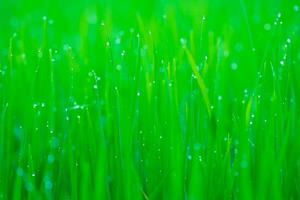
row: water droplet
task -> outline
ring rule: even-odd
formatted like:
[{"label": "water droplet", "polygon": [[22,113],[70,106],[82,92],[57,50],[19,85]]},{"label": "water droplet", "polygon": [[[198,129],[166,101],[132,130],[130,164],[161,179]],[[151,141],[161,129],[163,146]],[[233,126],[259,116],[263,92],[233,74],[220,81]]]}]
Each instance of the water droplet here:
[{"label": "water droplet", "polygon": [[116,67],[116,68],[119,72],[122,68],[122,67],[119,63]]},{"label": "water droplet", "polygon": [[237,63],[233,62],[234,63],[230,63],[232,64],[230,65],[232,70],[236,70],[238,67]]},{"label": "water droplet", "polygon": [[137,92],[137,96],[140,96],[141,95],[140,92]]},{"label": "water droplet", "polygon": [[51,190],[53,186],[52,182],[48,179],[46,179],[45,182],[45,189],[47,190]]},{"label": "water droplet", "polygon": [[199,151],[201,147],[201,144],[199,143],[195,143],[194,146],[194,150]]},{"label": "water droplet", "polygon": [[244,48],[243,43],[239,42],[237,43],[236,43],[234,47],[235,51],[240,52],[242,52]]},{"label": "water droplet", "polygon": [[218,97],[218,101],[221,101],[222,100],[222,96],[220,94]]},{"label": "water droplet", "polygon": [[202,156],[200,155],[199,154],[198,158],[201,163],[202,161]]},{"label": "water droplet", "polygon": [[71,108],[70,110],[76,110],[80,109],[80,106],[76,104],[72,107]]},{"label": "water droplet", "polygon": [[239,176],[239,172],[237,171],[235,171],[234,176],[237,176],[235,177]]},{"label": "water droplet", "polygon": [[271,24],[267,23],[264,25],[264,29],[267,31],[271,30]]},{"label": "water droplet", "polygon": [[188,155],[187,158],[188,160],[192,160],[192,156],[190,155]]},{"label": "water droplet", "polygon": [[248,137],[248,141],[253,148],[255,145],[252,141],[252,139],[251,141]]},{"label": "water droplet", "polygon": [[97,22],[97,17],[96,13],[92,12],[88,14],[87,18],[87,22],[90,24],[96,24]]},{"label": "water droplet", "polygon": [[284,66],[282,65],[284,65],[284,61],[282,61],[284,60],[280,61],[280,65]]},{"label": "water droplet", "polygon": [[228,57],[230,53],[229,51],[225,50],[224,49],[224,54],[223,52],[224,57]]},{"label": "water droplet", "polygon": [[121,43],[121,39],[122,38],[118,37],[115,39],[115,44],[119,45]]},{"label": "water droplet", "polygon": [[24,175],[24,170],[20,167],[18,167],[16,171],[17,175],[21,177],[22,176]]},{"label": "water droplet", "polygon": [[51,25],[55,22],[54,21],[53,19],[49,19],[48,22],[49,25]]},{"label": "water droplet", "polygon": [[42,58],[43,54],[40,48],[38,51],[38,58]]},{"label": "water droplet", "polygon": [[26,59],[26,54],[24,53],[21,54],[21,59],[24,60]]},{"label": "water droplet", "polygon": [[187,41],[185,38],[180,38],[180,42],[182,46],[182,47],[186,47]]},{"label": "water droplet", "polygon": [[248,166],[248,161],[246,155],[243,155],[243,157],[240,164],[241,168],[247,168]]},{"label": "water droplet", "polygon": [[95,74],[94,70],[92,70],[87,74],[91,77],[95,76]]},{"label": "water droplet", "polygon": [[47,160],[49,164],[50,162],[50,164],[54,162],[55,158],[53,154],[49,154]]},{"label": "water droplet", "polygon": [[125,51],[124,49],[121,53],[121,56],[124,57],[125,55]]},{"label": "water droplet", "polygon": [[280,18],[281,18],[281,13],[278,13],[277,17]]},{"label": "water droplet", "polygon": [[299,11],[299,7],[296,3],[293,7],[293,9],[296,13],[297,12]]},{"label": "water droplet", "polygon": [[234,150],[234,154],[237,154],[238,153],[238,149],[236,147]]},{"label": "water droplet", "polygon": [[28,191],[32,191],[33,189],[34,188],[32,183],[30,182],[26,182],[25,185],[25,189]]}]

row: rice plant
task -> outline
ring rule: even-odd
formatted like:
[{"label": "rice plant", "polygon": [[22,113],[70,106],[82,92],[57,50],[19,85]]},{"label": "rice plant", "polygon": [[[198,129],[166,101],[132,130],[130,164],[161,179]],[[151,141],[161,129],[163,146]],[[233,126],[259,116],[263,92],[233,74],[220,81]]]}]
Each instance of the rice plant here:
[{"label": "rice plant", "polygon": [[164,199],[168,200],[193,199],[300,199],[300,20],[299,1],[259,0],[248,1],[244,0],[159,0],[149,1],[127,0],[59,0],[45,1],[23,0],[0,0],[0,199],[142,199],[149,200]]}]

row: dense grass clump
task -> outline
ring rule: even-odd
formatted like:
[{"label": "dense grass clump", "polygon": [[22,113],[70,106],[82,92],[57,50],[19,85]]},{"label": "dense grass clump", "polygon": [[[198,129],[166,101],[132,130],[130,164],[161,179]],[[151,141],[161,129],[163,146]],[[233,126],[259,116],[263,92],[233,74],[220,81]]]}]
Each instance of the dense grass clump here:
[{"label": "dense grass clump", "polygon": [[218,199],[300,199],[300,14],[298,1],[260,0],[235,0],[147,1],[65,1],[1,0],[0,6],[0,199]]}]

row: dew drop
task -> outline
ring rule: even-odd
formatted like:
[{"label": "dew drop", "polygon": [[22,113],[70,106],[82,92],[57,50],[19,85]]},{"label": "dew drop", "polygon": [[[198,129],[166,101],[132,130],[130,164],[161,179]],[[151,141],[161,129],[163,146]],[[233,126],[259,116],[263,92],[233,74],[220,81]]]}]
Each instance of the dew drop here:
[{"label": "dew drop", "polygon": [[48,179],[46,180],[45,181],[45,189],[47,190],[51,190],[53,186],[52,182]]},{"label": "dew drop", "polygon": [[278,13],[277,17],[280,18],[281,18],[281,13]]},{"label": "dew drop", "polygon": [[33,189],[34,188],[32,183],[30,182],[26,182],[25,187],[27,191],[32,191]]},{"label": "dew drop", "polygon": [[264,25],[264,29],[267,31],[270,31],[271,29],[271,24],[267,23]]},{"label": "dew drop", "polygon": [[34,103],[33,106],[34,109],[38,107],[38,104],[36,103]]},{"label": "dew drop", "polygon": [[49,154],[47,160],[49,164],[50,162],[50,164],[54,162],[55,158],[53,154]]},{"label": "dew drop", "polygon": [[199,154],[198,158],[201,163],[202,161],[202,156],[200,155]]},{"label": "dew drop", "polygon": [[248,161],[245,155],[244,155],[242,160],[240,164],[241,168],[245,169],[246,168],[248,167]]},{"label": "dew drop", "polygon": [[124,49],[121,53],[121,56],[124,57],[125,55],[125,51]]},{"label": "dew drop", "polygon": [[121,39],[122,38],[118,37],[115,39],[115,44],[119,45],[121,43]]},{"label": "dew drop", "polygon": [[119,72],[122,68],[122,67],[119,63],[116,67],[116,68]]},{"label": "dew drop", "polygon": [[180,38],[180,42],[182,46],[182,47],[186,47],[187,41],[185,38]]},{"label": "dew drop", "polygon": [[17,175],[21,177],[22,176],[24,175],[24,172],[22,168],[20,167],[18,167],[16,171]]},{"label": "dew drop", "polygon": [[38,58],[42,58],[43,54],[40,48],[38,51]]},{"label": "dew drop", "polygon": [[230,65],[232,70],[236,70],[238,67],[237,63],[233,62],[234,63],[230,63],[232,64]]}]

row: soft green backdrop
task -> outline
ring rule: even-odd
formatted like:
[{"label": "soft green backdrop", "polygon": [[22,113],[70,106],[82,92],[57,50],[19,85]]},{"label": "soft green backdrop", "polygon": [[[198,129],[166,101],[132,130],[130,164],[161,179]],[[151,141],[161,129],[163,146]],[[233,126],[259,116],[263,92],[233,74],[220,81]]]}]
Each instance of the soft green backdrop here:
[{"label": "soft green backdrop", "polygon": [[300,20],[299,1],[260,0],[162,1],[58,1],[0,0],[0,199],[209,199],[300,199],[300,53],[299,32]]}]

